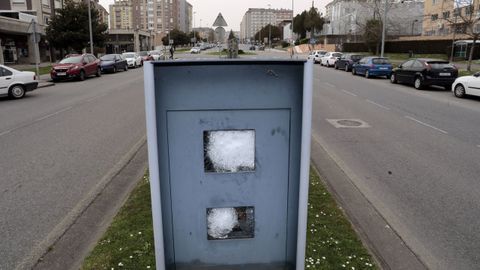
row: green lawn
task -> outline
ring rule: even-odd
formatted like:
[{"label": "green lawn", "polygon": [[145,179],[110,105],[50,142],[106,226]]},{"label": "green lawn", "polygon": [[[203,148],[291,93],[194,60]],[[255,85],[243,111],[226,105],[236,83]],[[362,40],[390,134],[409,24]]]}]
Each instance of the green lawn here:
[{"label": "green lawn", "polygon": [[[356,235],[350,224],[325,188],[317,173],[312,167],[310,174],[310,186],[306,262],[306,269],[348,269],[352,270],[359,269],[378,269],[370,256]],[[155,269],[155,265],[151,211],[149,180],[146,174],[117,215],[107,231],[84,262],[82,269],[86,270],[117,269]]]},{"label": "green lawn", "polygon": [[[50,64],[49,66],[39,67],[39,71],[40,75],[49,74],[51,69],[51,68]],[[36,72],[36,68],[34,67],[32,68],[22,69],[22,71],[29,71]]]}]

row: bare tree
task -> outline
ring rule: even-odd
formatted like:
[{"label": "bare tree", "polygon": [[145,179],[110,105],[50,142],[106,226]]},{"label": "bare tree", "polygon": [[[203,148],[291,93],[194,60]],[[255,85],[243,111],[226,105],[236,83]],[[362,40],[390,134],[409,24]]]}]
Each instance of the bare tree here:
[{"label": "bare tree", "polygon": [[[472,46],[469,53],[467,68],[468,71],[471,71],[471,64],[474,52],[476,41],[480,38],[480,33],[476,27],[480,20],[480,16],[477,14],[479,10],[475,8],[475,0],[453,0],[454,8],[453,14],[453,18],[445,18],[451,25],[455,33],[460,33],[465,35],[473,39]],[[451,11],[443,8],[444,12]]]}]

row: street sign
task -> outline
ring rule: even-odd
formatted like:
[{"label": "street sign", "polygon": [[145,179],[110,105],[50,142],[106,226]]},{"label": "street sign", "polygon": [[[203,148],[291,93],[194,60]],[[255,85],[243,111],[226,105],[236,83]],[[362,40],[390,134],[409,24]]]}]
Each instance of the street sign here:
[{"label": "street sign", "polygon": [[239,60],[233,61],[166,61],[145,63],[145,92],[150,178],[157,270],[265,269],[276,270],[304,270],[306,238],[311,126],[313,62],[300,61],[277,61]]},{"label": "street sign", "polygon": [[311,44],[316,44],[317,42],[318,41],[314,38],[311,38],[309,42]]},{"label": "street sign", "polygon": [[173,45],[174,44],[174,40],[172,39],[170,39],[169,42],[170,45]]}]

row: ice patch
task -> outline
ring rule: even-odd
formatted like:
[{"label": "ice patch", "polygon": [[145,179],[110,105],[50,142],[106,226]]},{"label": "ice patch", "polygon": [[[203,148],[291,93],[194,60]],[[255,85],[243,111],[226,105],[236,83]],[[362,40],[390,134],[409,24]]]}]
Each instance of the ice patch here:
[{"label": "ice patch", "polygon": [[253,171],[255,168],[255,130],[231,130],[229,131],[207,131],[205,135],[205,167],[206,171],[219,172]]},{"label": "ice patch", "polygon": [[233,208],[214,208],[209,210],[207,214],[208,228],[208,235],[215,239],[226,239],[231,231],[232,232],[233,228],[238,225],[238,218],[236,210]]}]

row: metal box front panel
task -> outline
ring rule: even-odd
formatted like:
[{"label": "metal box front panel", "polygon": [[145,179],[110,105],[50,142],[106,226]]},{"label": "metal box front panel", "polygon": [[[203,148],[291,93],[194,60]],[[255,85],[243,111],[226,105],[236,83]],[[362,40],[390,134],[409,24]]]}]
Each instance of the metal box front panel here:
[{"label": "metal box front panel", "polygon": [[[173,233],[176,264],[189,265],[228,265],[256,263],[277,263],[286,261],[289,164],[290,122],[290,110],[231,110],[209,111],[171,111],[167,112],[173,227]],[[253,130],[255,134],[255,167],[253,171],[224,173],[204,172],[204,132],[214,130]],[[207,227],[206,208],[240,207],[251,205],[254,209],[254,238],[215,240],[208,240],[207,235]]]}]

